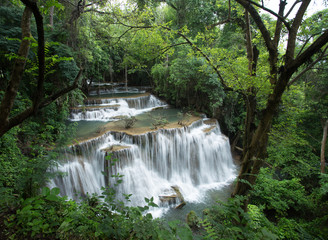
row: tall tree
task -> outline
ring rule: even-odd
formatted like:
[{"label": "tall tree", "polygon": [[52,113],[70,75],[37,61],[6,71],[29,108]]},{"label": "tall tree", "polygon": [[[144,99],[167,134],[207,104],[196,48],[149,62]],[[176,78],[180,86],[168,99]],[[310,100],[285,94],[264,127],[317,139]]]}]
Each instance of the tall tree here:
[{"label": "tall tree", "polygon": [[[18,125],[32,115],[37,114],[38,110],[48,105],[61,96],[76,88],[79,78],[81,77],[82,71],[81,70],[72,85],[57,92],[47,97],[44,96],[45,66],[45,45],[43,23],[43,18],[35,1],[29,0],[22,0],[22,3],[26,6],[23,14],[21,28],[22,26],[22,41],[18,53],[18,57],[15,62],[8,85],[1,102],[0,109],[0,137],[12,128]],[[32,101],[32,105],[21,112],[13,116],[11,114],[20,83],[23,76],[25,66],[27,57],[29,51],[31,35],[31,28],[30,26],[32,14],[33,13],[37,27],[38,43],[38,77],[37,86]]]},{"label": "tall tree", "polygon": [[[242,161],[242,165],[238,176],[238,180],[234,190],[233,195],[246,195],[255,181],[260,169],[263,164],[266,157],[266,152],[268,137],[272,121],[279,105],[282,95],[287,88],[289,82],[293,80],[293,76],[299,68],[324,47],[328,41],[328,30],[324,30],[306,48],[302,48],[302,52],[296,52],[297,38],[299,29],[301,25],[306,11],[310,3],[310,0],[305,0],[301,2],[295,17],[290,25],[284,14],[285,6],[288,3],[284,0],[280,0],[279,9],[278,14],[274,13],[274,15],[277,19],[274,34],[270,32],[260,14],[258,9],[263,9],[272,13],[272,11],[259,4],[249,0],[235,0],[244,8],[248,11],[259,30],[266,46],[269,56],[270,76],[269,74],[272,92],[268,97],[265,109],[262,111],[259,123],[243,156]],[[283,36],[283,27],[287,28],[287,46],[284,56],[279,56],[279,43]]]}]

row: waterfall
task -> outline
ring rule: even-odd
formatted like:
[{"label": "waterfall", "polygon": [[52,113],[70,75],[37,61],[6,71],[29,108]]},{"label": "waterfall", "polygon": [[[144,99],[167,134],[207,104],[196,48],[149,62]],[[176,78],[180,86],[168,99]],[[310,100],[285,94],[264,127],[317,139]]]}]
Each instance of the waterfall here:
[{"label": "waterfall", "polygon": [[131,147],[122,152],[130,152],[124,158],[120,158],[120,152],[116,155],[119,160],[118,164],[114,168],[114,173],[119,173],[124,175],[122,184],[118,186],[119,193],[132,193],[131,201],[140,205],[144,203],[144,197],[154,197],[156,202],[160,202],[158,198],[161,195],[173,185],[179,186],[183,195],[187,201],[199,201],[207,189],[218,187],[223,183],[234,178],[235,174],[228,139],[221,134],[218,125],[208,133],[203,131],[209,127],[200,120],[200,127],[197,123],[190,127],[166,130],[165,129],[137,136],[120,135],[119,139],[116,135],[116,140],[122,139],[120,143]]},{"label": "waterfall", "polygon": [[121,98],[115,99],[111,98],[97,99],[88,99],[84,102],[89,106],[86,108],[82,106],[76,108],[71,111],[70,118],[71,121],[79,121],[83,120],[92,121],[101,121],[118,120],[114,118],[123,115],[130,116],[134,116],[151,110],[158,107],[164,107],[167,105],[165,103],[156,98],[152,95],[146,95],[146,96],[127,98]]},{"label": "waterfall", "polygon": [[[160,205],[160,196],[164,195],[171,190],[171,186],[178,186],[186,202],[201,202],[207,190],[221,187],[235,178],[235,167],[233,163],[228,139],[221,132],[217,122],[208,123],[205,118],[199,120],[188,126],[169,129],[150,130],[140,135],[132,135],[122,132],[110,132],[98,137],[70,147],[63,155],[64,159],[60,165],[58,170],[66,173],[54,179],[51,183],[52,187],[56,186],[60,188],[62,194],[74,199],[78,196],[95,193],[101,194],[101,187],[109,186],[116,188],[118,198],[124,199],[123,194],[132,194],[130,205],[145,206],[144,198],[154,197],[154,202]],[[141,97],[121,99],[112,99],[105,104],[118,105],[117,109],[112,108],[88,107],[84,113],[78,110],[72,111],[71,120],[77,121],[82,119],[93,120],[101,120],[128,113],[132,115],[136,115],[143,111],[151,109],[157,106],[166,106],[154,96],[150,95]],[[111,176],[117,174],[123,175],[122,183],[117,186],[112,185],[115,181]],[[112,166],[106,159],[106,155],[112,151],[112,158],[119,159]]]}]

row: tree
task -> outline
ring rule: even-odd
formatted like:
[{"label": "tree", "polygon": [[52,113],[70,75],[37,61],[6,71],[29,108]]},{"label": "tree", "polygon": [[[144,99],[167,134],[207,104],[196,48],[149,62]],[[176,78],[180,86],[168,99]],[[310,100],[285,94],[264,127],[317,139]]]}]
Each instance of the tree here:
[{"label": "tree", "polygon": [[[79,77],[80,79],[82,72],[81,70],[72,85],[46,97],[44,95],[45,69],[45,45],[43,23],[43,18],[36,3],[36,2],[28,0],[22,0],[22,3],[26,6],[22,18],[22,39],[18,53],[7,88],[2,99],[0,107],[0,137],[12,128],[18,125],[31,116],[37,114],[38,110],[48,105],[61,96],[76,88],[77,89]],[[36,22],[38,39],[38,80],[31,106],[27,108],[23,111],[11,117],[11,113],[21,80],[23,76],[25,66],[30,47],[31,33],[31,19],[33,13]]]},{"label": "tree", "polygon": [[[265,42],[269,55],[270,75],[269,75],[272,91],[267,100],[266,106],[262,113],[259,124],[256,129],[249,145],[245,146],[246,150],[242,160],[242,166],[239,174],[238,179],[233,195],[246,195],[248,191],[255,182],[257,176],[266,156],[266,151],[268,136],[272,121],[279,105],[281,98],[293,76],[301,66],[326,45],[328,41],[328,30],[323,31],[306,49],[296,55],[296,50],[297,34],[302,22],[305,13],[311,1],[307,0],[302,2],[290,27],[285,20],[284,13],[286,1],[282,0],[280,2],[278,15],[276,14],[277,20],[273,37],[265,25],[256,7],[266,9],[265,7],[248,0],[235,0],[247,10],[258,27]],[[279,59],[278,45],[283,35],[283,24],[288,29],[287,41],[287,47],[283,59]]]}]

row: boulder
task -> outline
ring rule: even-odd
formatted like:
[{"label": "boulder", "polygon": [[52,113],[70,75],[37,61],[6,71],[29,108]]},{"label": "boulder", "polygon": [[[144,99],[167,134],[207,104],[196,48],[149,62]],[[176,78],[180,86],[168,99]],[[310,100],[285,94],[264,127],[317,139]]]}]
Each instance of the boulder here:
[{"label": "boulder", "polygon": [[177,198],[180,200],[180,204],[176,207],[176,209],[180,209],[183,208],[184,205],[185,207],[186,203],[183,196],[180,191],[180,188],[177,186],[171,186],[171,187],[176,193]]},{"label": "boulder", "polygon": [[[177,186],[171,186],[171,191],[168,190],[167,191],[167,195],[163,195],[159,196],[159,198],[162,203],[166,203],[170,205],[176,204],[178,203],[180,204],[176,206],[175,209],[181,209],[184,205],[185,207],[186,203],[184,200],[184,198],[180,191],[179,187]],[[173,190],[173,193],[172,191]]]}]

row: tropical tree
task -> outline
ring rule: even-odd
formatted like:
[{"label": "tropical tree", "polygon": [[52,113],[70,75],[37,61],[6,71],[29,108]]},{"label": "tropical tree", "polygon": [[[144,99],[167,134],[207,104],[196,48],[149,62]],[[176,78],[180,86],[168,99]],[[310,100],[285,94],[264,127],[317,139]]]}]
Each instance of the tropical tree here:
[{"label": "tropical tree", "polygon": [[[274,34],[271,33],[259,13],[258,8],[271,11],[264,6],[247,0],[236,0],[250,15],[258,28],[265,43],[269,57],[268,61],[270,69],[270,73],[268,77],[271,85],[271,92],[266,101],[266,105],[262,113],[255,131],[248,145],[244,146],[245,149],[242,160],[242,166],[238,177],[238,181],[233,194],[236,195],[245,195],[254,183],[261,167],[263,164],[267,154],[266,151],[268,139],[268,135],[275,114],[281,101],[282,96],[289,84],[293,79],[294,74],[297,74],[298,69],[320,51],[327,51],[325,47],[328,41],[328,30],[324,30],[306,46],[297,52],[297,36],[310,1],[302,1],[294,18],[291,23],[286,21],[288,14],[285,14],[285,9],[287,2],[282,0],[280,2],[278,14],[274,14],[277,19]],[[279,43],[284,35],[283,28],[287,30],[286,38],[287,42],[286,50],[282,55],[279,50]]]},{"label": "tropical tree", "polygon": [[[31,116],[37,114],[38,111],[51,103],[61,96],[78,87],[78,81],[81,76],[82,72],[81,70],[73,83],[68,87],[55,92],[48,96],[45,96],[44,86],[45,82],[45,73],[46,69],[45,56],[45,45],[44,32],[43,17],[36,2],[27,0],[22,0],[22,2],[25,6],[21,22],[22,34],[22,39],[15,61],[7,87],[3,95],[0,107],[0,137],[2,136],[12,128],[18,125]],[[38,67],[37,84],[32,99],[31,98],[32,105],[13,116],[11,114],[18,91],[23,75],[26,63],[30,48],[32,38],[31,37],[31,21],[32,13],[35,19],[37,30],[38,48],[37,52],[38,60]]]}]

